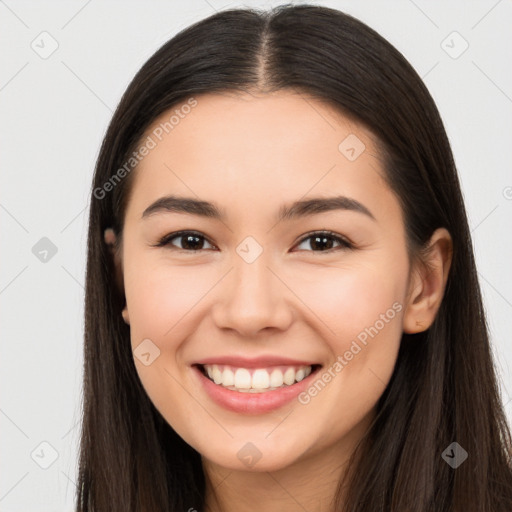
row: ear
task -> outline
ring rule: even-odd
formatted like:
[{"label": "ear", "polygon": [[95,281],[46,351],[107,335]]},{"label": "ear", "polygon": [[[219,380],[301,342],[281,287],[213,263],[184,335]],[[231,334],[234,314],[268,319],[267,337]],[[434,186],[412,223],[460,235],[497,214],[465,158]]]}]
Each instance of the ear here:
[{"label": "ear", "polygon": [[411,273],[406,310],[403,317],[403,332],[410,334],[425,331],[432,325],[442,301],[452,261],[453,247],[452,239],[448,231],[444,228],[439,228],[433,234],[426,249],[424,259],[416,264]]},{"label": "ear", "polygon": [[[121,256],[117,236],[112,228],[107,228],[104,232],[104,240],[109,249],[109,251],[112,256],[115,268],[115,277],[116,283],[121,293],[124,295],[124,281]],[[122,314],[125,323],[129,324],[129,317],[126,303],[123,309]]]}]

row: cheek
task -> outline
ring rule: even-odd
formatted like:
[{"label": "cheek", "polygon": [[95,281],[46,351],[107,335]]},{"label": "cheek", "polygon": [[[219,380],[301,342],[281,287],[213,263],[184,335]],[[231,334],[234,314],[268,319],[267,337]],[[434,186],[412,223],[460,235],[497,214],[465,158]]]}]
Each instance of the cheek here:
[{"label": "cheek", "polygon": [[[334,431],[351,426],[347,422],[360,418],[374,406],[390,379],[395,365],[402,334],[403,299],[407,281],[407,259],[395,253],[395,258],[385,259],[350,268],[324,269],[323,273],[318,272],[315,279],[302,284],[300,295],[307,298],[307,305],[321,321],[314,322],[321,330],[321,335],[332,359],[323,372],[324,381],[318,383],[304,398],[304,403],[309,403],[325,386],[325,381],[329,381],[327,393],[322,392],[323,400],[329,401],[333,410],[351,410],[353,414],[339,423],[332,424]],[[325,418],[329,424],[333,418]]]},{"label": "cheek", "polygon": [[[326,328],[325,337],[332,340],[332,348],[339,352],[344,352],[348,344],[367,328],[377,323],[377,327],[382,327],[381,318],[395,320],[402,307],[396,306],[401,304],[406,284],[406,269],[391,271],[381,265],[367,266],[356,268],[329,268],[315,274],[313,280],[297,282],[296,289],[300,289],[299,295],[305,298],[304,301]],[[400,332],[400,322],[393,321],[397,325]]]},{"label": "cheek", "polygon": [[176,335],[182,325],[183,321],[212,286],[215,281],[211,275],[206,275],[191,267],[156,265],[149,265],[144,267],[144,272],[133,271],[126,274],[125,288],[130,317],[130,326],[132,334],[132,340],[135,344],[138,339],[148,338],[158,340],[165,340],[178,339]]},{"label": "cheek", "polygon": [[[181,346],[193,330],[194,308],[212,286],[212,276],[205,275],[190,267],[168,265],[135,258],[125,268],[125,289],[130,318],[130,336],[136,370],[143,387],[154,405],[172,426],[181,424],[187,416],[197,414],[194,404],[180,383],[183,379],[182,370],[178,360]],[[144,352],[151,352],[151,360],[154,353],[158,355],[147,366],[137,358],[137,353],[141,352],[142,343],[146,343]],[[178,407],[180,412],[176,418],[174,407]]]},{"label": "cheek", "polygon": [[393,274],[379,266],[337,271],[308,285],[310,289],[301,291],[309,298],[307,304],[322,321],[322,338],[331,355],[331,360],[311,385],[299,398],[300,403],[306,406],[312,419],[324,425],[325,438],[321,443],[329,444],[348,432],[374,408],[390,379],[394,369],[402,335],[403,294],[406,284],[405,270]]}]

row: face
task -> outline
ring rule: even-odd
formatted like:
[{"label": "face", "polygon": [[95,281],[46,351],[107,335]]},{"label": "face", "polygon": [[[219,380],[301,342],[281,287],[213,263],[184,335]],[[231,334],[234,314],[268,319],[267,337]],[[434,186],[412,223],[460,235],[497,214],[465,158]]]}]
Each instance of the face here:
[{"label": "face", "polygon": [[277,470],[320,454],[341,452],[372,420],[376,404],[392,375],[402,334],[409,270],[403,219],[398,200],[386,184],[372,134],[319,100],[281,91],[272,95],[212,94],[197,96],[195,107],[180,110],[185,112],[167,133],[160,127],[173,114],[168,112],[155,121],[146,134],[156,143],[136,168],[123,229],[121,255],[126,299],[125,320],[129,322],[136,369],[149,398],[174,430],[209,462],[226,468],[259,471]]}]

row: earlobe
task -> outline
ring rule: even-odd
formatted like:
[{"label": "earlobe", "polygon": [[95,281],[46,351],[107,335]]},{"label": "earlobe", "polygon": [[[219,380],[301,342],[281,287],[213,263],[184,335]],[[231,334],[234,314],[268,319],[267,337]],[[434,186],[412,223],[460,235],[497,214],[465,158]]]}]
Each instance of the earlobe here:
[{"label": "earlobe", "polygon": [[403,318],[403,332],[411,334],[425,331],[430,327],[434,320],[441,304],[443,298],[452,260],[452,240],[448,231],[444,228],[440,228],[435,231],[430,240],[424,261],[415,268],[411,274],[410,289],[407,306]]},{"label": "earlobe", "polygon": [[125,306],[122,311],[122,315],[123,319],[127,325],[130,325],[128,309],[127,310],[127,306]]},{"label": "earlobe", "polygon": [[104,241],[107,246],[112,257],[115,269],[115,281],[119,290],[122,295],[124,295],[124,281],[122,263],[118,239],[116,234],[112,228],[107,228],[104,232]]},{"label": "earlobe", "polygon": [[[104,232],[104,240],[108,247],[112,255],[115,267],[115,275],[116,283],[118,287],[122,294],[124,294],[124,287],[122,265],[121,259],[119,253],[119,249],[115,232],[112,228],[107,228]],[[126,304],[122,311],[122,315],[124,322],[128,325],[130,324],[128,310]]]},{"label": "earlobe", "polygon": [[106,228],[104,232],[104,240],[107,245],[112,252],[115,248],[116,240],[116,235],[113,229],[111,228]]}]

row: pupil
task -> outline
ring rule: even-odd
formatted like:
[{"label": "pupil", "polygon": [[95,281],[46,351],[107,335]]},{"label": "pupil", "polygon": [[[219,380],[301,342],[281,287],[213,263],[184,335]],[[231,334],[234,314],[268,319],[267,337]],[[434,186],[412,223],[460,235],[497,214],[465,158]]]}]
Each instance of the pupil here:
[{"label": "pupil", "polygon": [[[314,236],[311,243],[313,249],[317,248],[324,249],[331,249],[333,240],[326,236]],[[316,243],[320,240],[320,244]],[[328,247],[324,247],[326,243]]]},{"label": "pupil", "polygon": [[[193,250],[197,250],[201,248],[201,241],[199,237],[194,235],[189,235],[182,237],[186,240],[184,245],[186,249],[187,248]],[[190,241],[194,239],[197,241],[199,240],[200,241],[195,244],[193,244],[195,243]]]}]

